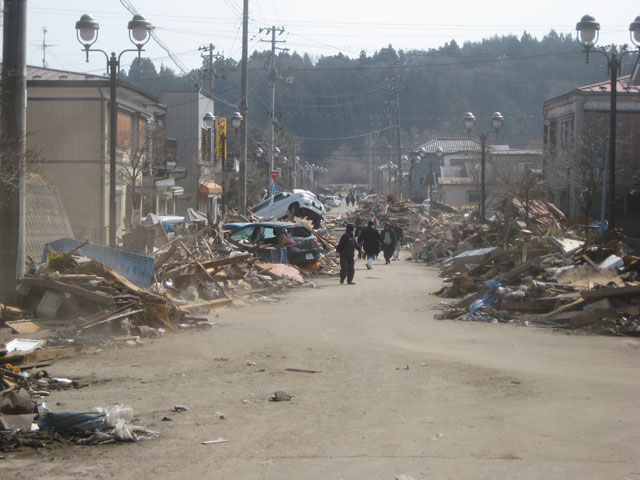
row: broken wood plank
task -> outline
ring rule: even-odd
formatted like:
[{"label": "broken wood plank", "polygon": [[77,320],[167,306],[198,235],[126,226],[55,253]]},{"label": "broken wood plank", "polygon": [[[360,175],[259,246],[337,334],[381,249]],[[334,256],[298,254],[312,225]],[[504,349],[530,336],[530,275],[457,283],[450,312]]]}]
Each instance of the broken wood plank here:
[{"label": "broken wood plank", "polygon": [[67,293],[104,305],[111,306],[115,303],[113,297],[94,291],[90,291],[75,285],[71,285],[42,277],[22,277],[17,281],[21,284],[29,286],[41,287],[46,289],[50,289]]},{"label": "broken wood plank", "polygon": [[640,286],[626,286],[622,287],[609,287],[586,291],[581,291],[581,295],[584,299],[595,300],[603,298],[620,297],[636,295],[640,294]]},{"label": "broken wood plank", "polygon": [[198,302],[180,306],[179,309],[183,311],[189,311],[193,309],[200,308],[211,308],[229,305],[233,301],[229,298],[220,298],[222,299],[217,299],[209,301]]}]

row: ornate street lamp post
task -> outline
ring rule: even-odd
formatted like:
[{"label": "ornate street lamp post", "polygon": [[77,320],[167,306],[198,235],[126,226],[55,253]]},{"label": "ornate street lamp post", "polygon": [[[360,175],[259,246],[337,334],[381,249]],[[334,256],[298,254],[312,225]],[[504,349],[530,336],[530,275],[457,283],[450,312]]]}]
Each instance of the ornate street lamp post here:
[{"label": "ornate street lamp post", "polygon": [[120,66],[120,59],[125,52],[137,52],[139,60],[144,46],[150,39],[151,24],[141,15],[137,14],[128,22],[129,38],[136,48],[122,50],[117,57],[115,51],[110,54],[100,49],[91,48],[98,39],[99,24],[90,14],[84,14],[76,23],[75,27],[78,41],[82,44],[86,53],[86,61],[89,62],[89,52],[96,51],[104,54],[107,61],[107,69],[110,76],[109,149],[109,246],[116,248],[116,159],[117,137],[117,76]]},{"label": "ornate street lamp post", "polygon": [[[481,150],[481,177],[480,181],[481,185],[480,212],[480,220],[484,223],[486,219],[485,211],[486,203],[486,148],[488,135],[484,132],[480,134]],[[472,112],[467,112],[463,118],[463,123],[468,132],[469,138],[471,137],[471,131],[475,126],[476,119]],[[504,118],[499,112],[495,112],[490,119],[497,139],[498,132],[502,126]]]}]

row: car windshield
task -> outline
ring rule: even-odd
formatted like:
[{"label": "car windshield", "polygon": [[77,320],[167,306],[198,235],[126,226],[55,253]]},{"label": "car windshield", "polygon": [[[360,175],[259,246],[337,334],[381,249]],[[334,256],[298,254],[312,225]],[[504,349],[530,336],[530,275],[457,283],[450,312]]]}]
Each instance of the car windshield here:
[{"label": "car windshield", "polygon": [[301,226],[296,226],[292,227],[287,227],[287,232],[288,236],[293,237],[298,237],[298,238],[311,236],[311,234],[305,227]]},{"label": "car windshield", "polygon": [[255,213],[268,205],[271,199],[271,198],[266,199],[266,200],[251,208],[250,209],[251,212]]}]

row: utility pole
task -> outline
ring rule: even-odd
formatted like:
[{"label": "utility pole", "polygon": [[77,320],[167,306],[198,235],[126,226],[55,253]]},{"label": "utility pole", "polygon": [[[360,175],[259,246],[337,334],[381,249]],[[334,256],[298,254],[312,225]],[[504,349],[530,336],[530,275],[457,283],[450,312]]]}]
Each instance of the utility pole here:
[{"label": "utility pole", "polygon": [[0,153],[0,233],[0,298],[0,302],[6,304],[15,304],[15,296],[16,280],[24,274],[24,215],[25,211],[24,190],[24,180],[26,165],[26,147],[25,143],[26,127],[26,46],[27,0],[5,0],[3,15],[3,58],[1,104],[0,135],[2,146]]},{"label": "utility pole", "polygon": [[394,76],[395,84],[395,96],[396,118],[397,154],[397,160],[398,164],[396,182],[396,196],[398,196],[398,188],[399,190],[400,199],[402,198],[403,188],[402,160],[401,149],[400,122],[400,112],[399,95],[402,79],[403,78]]},{"label": "utility pole", "polygon": [[[271,83],[271,89],[270,122],[270,149],[268,158],[269,160],[269,170],[271,171],[275,169],[274,160],[275,138],[275,126],[277,122],[275,114],[275,105],[276,83],[278,76],[276,65],[276,59],[275,55],[276,49],[286,51],[289,49],[276,47],[276,43],[284,43],[284,40],[276,41],[276,33],[282,35],[285,31],[284,27],[279,27],[273,26],[268,28],[260,28],[259,33],[264,32],[271,35],[271,48],[270,69],[269,80]],[[272,184],[275,182],[269,175],[269,193],[271,193]]]},{"label": "utility pole", "polygon": [[241,214],[244,214],[247,209],[247,150],[248,128],[248,34],[249,0],[243,0],[243,23],[242,46],[241,75],[241,97],[239,110],[243,118],[241,126],[241,157],[239,177],[240,188],[238,190],[239,199],[238,203]]},{"label": "utility pole", "polygon": [[[215,48],[211,43],[207,46],[202,46],[197,49],[200,51],[205,52],[209,55],[200,54],[202,58],[207,60],[207,65],[209,76],[209,93],[211,97],[212,106],[211,107],[211,111],[215,117],[214,94],[215,72],[213,63],[214,61],[214,57],[213,52]],[[207,129],[208,141],[208,146],[207,159],[209,160],[213,159],[212,155],[214,140],[214,134],[213,136],[214,129]]]},{"label": "utility pole", "polygon": [[373,182],[374,184],[373,175],[373,161],[372,142],[373,132],[370,132],[368,137],[369,157],[369,164],[368,173],[369,173],[368,177],[369,189],[374,189],[374,187]]}]

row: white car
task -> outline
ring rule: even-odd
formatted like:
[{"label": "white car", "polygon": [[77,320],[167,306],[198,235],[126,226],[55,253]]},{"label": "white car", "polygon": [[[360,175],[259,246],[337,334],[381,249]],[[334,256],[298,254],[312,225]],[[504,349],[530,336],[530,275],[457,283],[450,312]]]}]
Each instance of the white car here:
[{"label": "white car", "polygon": [[337,196],[326,196],[324,204],[330,207],[340,207],[342,203],[342,200]]},{"label": "white car", "polygon": [[249,209],[257,217],[262,220],[270,220],[283,219],[290,215],[309,218],[313,223],[314,227],[319,227],[321,221],[326,213],[324,206],[317,198],[303,191],[299,192],[280,192],[270,197]]}]

